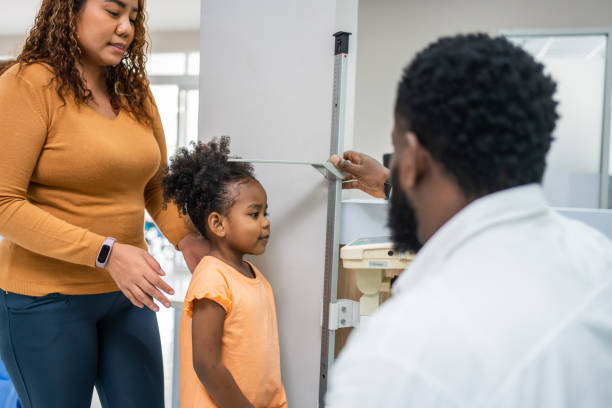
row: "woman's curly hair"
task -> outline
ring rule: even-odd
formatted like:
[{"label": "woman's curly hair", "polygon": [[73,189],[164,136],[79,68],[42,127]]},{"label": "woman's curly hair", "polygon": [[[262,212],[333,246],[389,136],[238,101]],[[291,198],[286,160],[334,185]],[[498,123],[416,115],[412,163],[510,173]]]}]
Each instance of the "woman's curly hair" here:
[{"label": "woman's curly hair", "polygon": [[558,117],[554,98],[556,84],[544,71],[544,67],[523,50],[502,37],[492,38],[484,33],[441,38],[421,51],[405,69],[398,88],[395,112],[403,127],[414,132],[421,143],[457,182],[467,197],[475,198],[500,190],[524,184],[541,182],[546,164],[546,155],[553,139],[552,134]]},{"label": "woman's curly hair", "polygon": [[[54,68],[56,87],[60,97],[64,102],[66,93],[71,92],[78,103],[87,103],[92,100],[92,92],[86,87],[77,67],[81,52],[77,40],[77,22],[78,16],[87,0],[43,0],[33,27],[30,31],[20,55],[4,67],[0,74],[15,64],[25,65],[42,61]],[[152,124],[151,106],[153,102],[145,70],[146,56],[148,45],[145,23],[144,0],[138,0],[139,11],[134,23],[134,39],[123,55],[122,61],[118,65],[106,67],[106,85],[112,107],[116,110],[124,109],[134,115],[137,120],[148,125]]]},{"label": "woman's curly hair", "polygon": [[169,202],[174,202],[182,214],[188,215],[194,225],[202,235],[206,236],[205,227],[208,215],[215,211],[223,215],[234,203],[236,197],[230,190],[230,184],[254,178],[252,165],[245,162],[228,162],[230,152],[229,147],[230,139],[227,135],[214,139],[208,143],[191,143],[191,149],[183,147],[171,158],[169,167],[165,170],[162,180],[164,207]]}]

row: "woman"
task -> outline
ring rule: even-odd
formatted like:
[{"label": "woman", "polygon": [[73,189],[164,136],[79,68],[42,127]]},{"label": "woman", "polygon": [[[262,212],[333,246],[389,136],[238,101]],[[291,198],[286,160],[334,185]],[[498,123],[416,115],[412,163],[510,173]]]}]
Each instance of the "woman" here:
[{"label": "woman", "polygon": [[104,407],[163,407],[163,376],[160,344],[153,297],[169,308],[169,301],[163,293],[174,293],[160,277],[165,274],[155,260],[147,254],[143,234],[145,207],[167,238],[181,250],[191,270],[208,250],[208,242],[189,230],[175,207],[162,208],[162,195],[158,175],[166,161],[166,149],[160,119],[147,83],[144,67],[146,47],[143,0],[44,0],[23,50],[15,62],[4,69],[0,77],[0,233],[4,238],[0,245],[0,352],[24,407],[89,407],[94,384]]}]

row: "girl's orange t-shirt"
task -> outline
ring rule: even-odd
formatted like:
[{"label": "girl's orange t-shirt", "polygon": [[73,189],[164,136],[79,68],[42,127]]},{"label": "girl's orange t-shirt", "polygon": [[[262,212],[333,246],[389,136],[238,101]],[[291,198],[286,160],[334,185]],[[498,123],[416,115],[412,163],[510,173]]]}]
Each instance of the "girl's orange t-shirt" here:
[{"label": "girl's orange t-shirt", "polygon": [[182,408],[199,407],[218,407],[197,376],[193,366],[192,351],[192,313],[195,300],[206,298],[216,302],[225,309],[226,313],[223,329],[221,352],[221,360],[230,372],[241,390],[255,408],[272,407],[287,407],[286,395],[281,377],[277,322],[273,293],[270,285],[261,273],[251,264],[256,278],[248,278],[232,267],[211,255],[203,258],[195,270],[185,299],[180,326],[179,340],[180,356],[180,403]]}]

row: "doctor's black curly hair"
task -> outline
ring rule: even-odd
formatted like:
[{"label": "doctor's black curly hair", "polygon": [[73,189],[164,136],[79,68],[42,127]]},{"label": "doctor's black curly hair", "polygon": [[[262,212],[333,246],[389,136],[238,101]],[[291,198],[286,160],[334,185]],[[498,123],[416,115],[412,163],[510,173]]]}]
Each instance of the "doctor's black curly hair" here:
[{"label": "doctor's black curly hair", "polygon": [[502,37],[492,38],[484,33],[441,38],[421,51],[405,69],[398,87],[395,112],[400,129],[413,131],[420,142],[456,181],[468,198],[476,198],[500,190],[524,184],[541,182],[546,164],[546,155],[550,147],[557,117],[557,102],[553,100],[556,89],[556,83],[545,74],[543,65],[535,61],[529,54]]},{"label": "doctor's black curly hair", "polygon": [[188,215],[194,225],[202,235],[206,237],[205,226],[208,215],[213,212],[224,214],[233,204],[236,198],[229,188],[231,184],[250,179],[255,179],[252,166],[248,163],[242,162],[228,162],[230,138],[226,136],[214,139],[208,143],[192,143],[190,148],[180,148],[176,154],[170,160],[170,164],[163,175],[162,182],[164,206],[169,202],[174,202],[182,214]]}]

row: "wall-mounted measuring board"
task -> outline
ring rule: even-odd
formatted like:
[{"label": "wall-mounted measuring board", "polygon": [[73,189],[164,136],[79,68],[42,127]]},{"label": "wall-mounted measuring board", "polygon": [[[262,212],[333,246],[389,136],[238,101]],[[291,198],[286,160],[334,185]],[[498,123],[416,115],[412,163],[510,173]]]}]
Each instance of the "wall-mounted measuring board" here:
[{"label": "wall-mounted measuring board", "polygon": [[311,166],[318,171],[325,177],[330,180],[336,181],[337,180],[343,180],[346,174],[335,167],[329,160],[325,162],[321,163],[316,162],[294,161],[268,160],[251,159],[233,158],[229,158],[228,162],[244,162],[262,164],[294,165],[304,165]]},{"label": "wall-mounted measuring board", "polygon": [[[335,328],[330,326],[330,314],[335,310],[334,306],[337,298],[340,234],[342,179],[328,181],[328,192],[327,215],[325,257],[324,286],[322,312],[321,354],[320,365],[319,392],[319,407],[324,407],[329,373],[334,358],[335,340]],[[338,32],[333,35],[335,39],[334,50],[334,69],[330,155],[336,154],[341,155],[344,149],[344,128],[346,105],[347,69],[350,32]]]},{"label": "wall-mounted measuring board", "polygon": [[[335,338],[335,331],[338,327],[333,322],[338,319],[333,316],[336,311],[339,258],[342,182],[346,175],[336,168],[329,160],[323,163],[313,162],[251,159],[246,158],[230,158],[229,161],[281,165],[307,165],[313,167],[328,179],[328,192],[326,234],[323,299],[321,323],[321,348],[319,390],[319,407],[324,407],[328,376],[334,358]],[[347,70],[349,39],[350,32],[338,32],[334,34],[335,44],[331,134],[330,145],[330,156],[336,154],[341,155],[344,150],[344,131],[347,79]]]},{"label": "wall-mounted measuring board", "polygon": [[[332,95],[334,87],[334,33],[341,30],[351,32],[357,24],[357,2],[340,2],[323,0],[297,1],[267,0],[262,2],[209,1],[202,9],[200,36],[201,71],[199,83],[199,100],[198,141],[206,142],[223,134],[231,137],[231,155],[247,159],[300,160],[311,162],[324,162],[329,158],[332,117]],[[324,286],[328,191],[329,179],[323,177],[309,165],[254,164],[257,177],[265,187],[272,212],[273,237],[264,254],[251,258],[273,287],[277,311],[281,369],[289,405],[293,408],[313,408],[319,406],[321,342],[321,315]],[[350,115],[353,63],[349,54],[347,81],[346,137]]]}]

